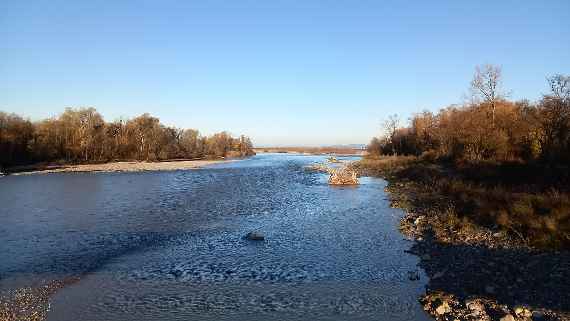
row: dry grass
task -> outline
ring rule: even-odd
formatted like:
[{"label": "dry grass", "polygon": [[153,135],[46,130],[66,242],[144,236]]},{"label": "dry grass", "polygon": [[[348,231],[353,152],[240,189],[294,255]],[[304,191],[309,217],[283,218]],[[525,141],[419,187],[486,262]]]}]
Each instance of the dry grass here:
[{"label": "dry grass", "polygon": [[[535,168],[516,167],[517,169],[504,170],[500,164],[482,164],[456,165],[436,163],[413,157],[391,157],[364,159],[357,165],[363,174],[385,177],[392,181],[408,182],[413,192],[413,206],[435,209],[440,223],[447,225],[442,228],[454,231],[467,231],[471,229],[483,228],[507,233],[526,245],[543,248],[570,249],[570,194],[560,182],[566,175],[564,171],[560,171],[558,180],[553,172],[550,179],[544,180],[545,171],[537,172]],[[482,169],[477,176],[477,165]],[[535,180],[535,176],[542,179]]]}]

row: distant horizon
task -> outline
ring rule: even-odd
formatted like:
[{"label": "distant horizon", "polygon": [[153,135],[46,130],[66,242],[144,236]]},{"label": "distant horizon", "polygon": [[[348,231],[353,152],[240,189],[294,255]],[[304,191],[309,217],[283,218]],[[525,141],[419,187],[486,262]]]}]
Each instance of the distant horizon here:
[{"label": "distant horizon", "polygon": [[534,101],[547,91],[545,77],[570,71],[570,42],[562,40],[570,38],[570,2],[562,0],[521,5],[518,1],[434,2],[316,1],[184,2],[167,0],[159,3],[117,2],[79,2],[67,0],[0,3],[0,93],[0,110],[37,120],[55,116],[68,107],[94,107],[108,122],[121,117],[132,118],[147,112],[169,126],[197,129],[207,135],[224,130],[249,136],[256,146],[326,146],[340,144],[361,144],[380,134],[382,121],[396,112],[404,122],[415,112],[434,110],[464,102],[475,66],[488,63],[502,66],[505,89],[511,93],[509,100],[528,99]]}]

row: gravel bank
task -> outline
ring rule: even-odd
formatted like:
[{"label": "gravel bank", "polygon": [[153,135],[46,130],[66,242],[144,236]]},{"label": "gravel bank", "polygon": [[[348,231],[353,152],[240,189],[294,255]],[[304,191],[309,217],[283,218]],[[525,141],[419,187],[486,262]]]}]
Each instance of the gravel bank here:
[{"label": "gravel bank", "polygon": [[413,182],[390,177],[386,191],[391,196],[391,206],[404,209],[407,213],[400,223],[400,229],[405,236],[417,240],[410,252],[421,258],[420,265],[430,278],[424,295],[419,299],[425,310],[437,320],[570,320],[570,253],[563,251],[542,250],[531,248],[518,239],[500,232],[480,227],[470,229],[454,230],[447,221],[447,217],[437,202],[419,202],[416,196],[430,191],[422,190]]},{"label": "gravel bank", "polygon": [[98,164],[67,165],[59,166],[47,166],[26,171],[21,171],[10,174],[11,175],[19,175],[40,174],[74,172],[128,172],[151,171],[164,171],[181,170],[194,169],[214,164],[229,162],[234,160],[186,160],[182,161],[148,162],[114,162]]}]

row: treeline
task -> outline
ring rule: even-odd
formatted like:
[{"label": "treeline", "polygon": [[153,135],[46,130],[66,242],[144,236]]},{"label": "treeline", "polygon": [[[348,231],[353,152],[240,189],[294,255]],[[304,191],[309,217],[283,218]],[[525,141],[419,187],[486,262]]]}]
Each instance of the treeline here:
[{"label": "treeline", "polygon": [[242,157],[254,154],[251,140],[245,136],[235,138],[225,131],[208,137],[200,135],[199,131],[192,129],[182,129],[166,126],[160,123],[159,119],[146,113],[133,119],[105,122],[102,116],[93,108],[72,109],[68,108],[60,116],[36,122],[32,122],[17,115],[0,112],[0,168],[18,165],[52,161],[75,162],[102,162],[116,160],[132,160],[151,161],[183,158],[188,159],[201,158]]},{"label": "treeline", "polygon": [[408,126],[400,126],[398,116],[391,116],[385,124],[386,134],[380,138],[373,138],[368,147],[369,154],[378,155],[422,155],[437,159],[444,159],[456,161],[521,161],[527,163],[570,164],[570,76],[557,75],[547,79],[550,91],[537,102],[521,101],[514,102],[506,100],[506,96],[501,90],[501,73],[500,68],[488,65],[477,69],[471,85],[475,97],[472,101],[461,106],[451,106],[434,113],[427,111],[413,115]]}]

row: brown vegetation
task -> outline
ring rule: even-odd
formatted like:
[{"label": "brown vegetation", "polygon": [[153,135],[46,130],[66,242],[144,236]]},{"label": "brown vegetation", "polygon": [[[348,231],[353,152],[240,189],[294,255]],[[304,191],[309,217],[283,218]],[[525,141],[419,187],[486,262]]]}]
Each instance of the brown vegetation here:
[{"label": "brown vegetation", "polygon": [[[455,166],[437,163],[412,156],[405,157],[391,157],[367,158],[357,164],[359,170],[365,174],[384,177],[395,182],[399,193],[405,193],[406,197],[399,200],[398,207],[406,208],[415,214],[414,219],[422,215],[439,241],[455,243],[484,243],[506,241],[511,244],[535,247],[563,248],[570,249],[570,199],[568,193],[551,187],[542,180],[550,181],[547,174],[519,165],[487,165]],[[486,239],[490,234],[504,233],[505,239]]]},{"label": "brown vegetation", "polygon": [[[483,228],[502,231],[515,237],[523,244],[539,247],[570,248],[570,105],[570,77],[558,75],[547,80],[552,91],[536,103],[507,101],[499,89],[500,69],[491,65],[478,70],[472,83],[473,91],[479,95],[474,101],[463,106],[454,106],[443,109],[438,113],[425,112],[413,116],[408,127],[398,127],[398,117],[391,117],[386,126],[386,135],[382,138],[374,138],[368,147],[370,158],[360,163],[361,169],[382,176],[390,176],[398,181],[412,183],[415,202],[428,207],[437,207],[440,213],[438,222],[457,235],[461,229]],[[404,158],[384,157],[380,155],[410,155]]]},{"label": "brown vegetation", "polygon": [[158,118],[145,114],[129,120],[119,120],[112,122],[105,122],[100,114],[93,108],[72,109],[68,108],[60,116],[36,122],[32,122],[17,115],[0,112],[0,169],[12,166],[43,162],[82,163],[105,162],[113,160],[136,160],[151,161],[184,158],[183,159],[234,157],[248,156],[253,154],[252,144],[249,138],[244,136],[235,139],[227,132],[218,133],[208,137],[202,136],[194,129],[179,129],[161,124]]},{"label": "brown vegetation", "polygon": [[[476,101],[460,106],[453,106],[443,109],[436,113],[425,111],[412,117],[408,127],[398,127],[398,119],[392,115],[386,125],[386,135],[382,138],[373,138],[368,147],[369,153],[373,155],[395,154],[400,155],[420,155],[424,153],[432,159],[474,162],[489,160],[499,162],[507,162],[514,161],[528,163],[539,162],[550,165],[567,165],[570,161],[570,77],[558,75],[548,79],[551,93],[546,95],[537,103],[527,101],[511,102],[503,99],[495,93],[482,95],[482,101]],[[489,82],[497,81],[498,75],[491,73]],[[485,82],[478,79],[475,83]],[[477,74],[476,78],[483,77]]]}]

